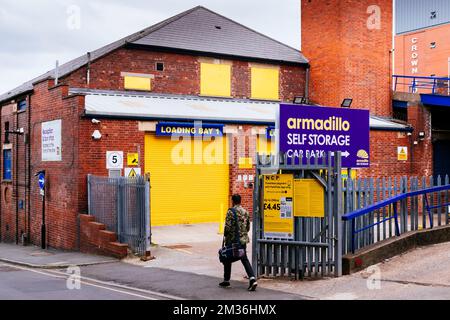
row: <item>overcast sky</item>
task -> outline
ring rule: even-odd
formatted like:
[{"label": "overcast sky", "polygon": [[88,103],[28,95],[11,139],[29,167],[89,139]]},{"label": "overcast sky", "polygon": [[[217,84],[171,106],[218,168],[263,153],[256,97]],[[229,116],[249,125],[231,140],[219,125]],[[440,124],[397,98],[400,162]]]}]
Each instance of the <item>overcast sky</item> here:
[{"label": "overcast sky", "polygon": [[156,23],[198,5],[202,5],[225,16],[296,48],[300,48],[300,0],[294,0],[128,0],[7,0],[0,0],[0,94],[8,91],[29,80],[53,68],[57,59],[61,64]]}]

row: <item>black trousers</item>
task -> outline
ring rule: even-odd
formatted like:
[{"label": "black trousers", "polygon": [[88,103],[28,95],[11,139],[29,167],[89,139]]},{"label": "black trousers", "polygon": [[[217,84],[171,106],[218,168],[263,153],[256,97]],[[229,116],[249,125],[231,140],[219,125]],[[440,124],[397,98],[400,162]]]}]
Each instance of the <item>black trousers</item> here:
[{"label": "black trousers", "polygon": [[[248,258],[246,253],[243,258],[242,256],[241,261],[249,278],[255,277],[254,272]],[[231,277],[231,275],[232,263],[230,262],[226,263],[224,263],[224,281],[230,281]]]}]

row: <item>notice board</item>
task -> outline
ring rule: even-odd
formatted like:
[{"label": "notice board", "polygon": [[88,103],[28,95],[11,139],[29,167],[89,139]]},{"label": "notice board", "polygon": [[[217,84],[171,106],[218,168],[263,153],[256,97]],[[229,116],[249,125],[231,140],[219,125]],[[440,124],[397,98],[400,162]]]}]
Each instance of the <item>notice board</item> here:
[{"label": "notice board", "polygon": [[264,237],[267,238],[294,239],[294,227],[293,206],[294,184],[294,179],[292,174],[278,174],[276,175],[264,175],[263,180],[263,209],[263,219]]},{"label": "notice board", "polygon": [[325,207],[324,203],[325,199],[325,192],[323,187],[318,180],[314,179],[294,179],[294,217],[314,217],[323,218],[325,215]]}]

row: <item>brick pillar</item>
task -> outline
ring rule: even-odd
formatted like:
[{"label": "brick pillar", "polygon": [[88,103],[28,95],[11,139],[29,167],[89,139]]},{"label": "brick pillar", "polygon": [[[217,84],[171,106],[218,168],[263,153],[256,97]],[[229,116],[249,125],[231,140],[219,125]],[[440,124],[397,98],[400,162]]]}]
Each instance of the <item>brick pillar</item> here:
[{"label": "brick pillar", "polygon": [[309,60],[311,65],[311,80],[310,97],[313,102],[324,105],[339,107],[344,98],[353,98],[352,108],[365,109],[370,109],[372,115],[391,116],[391,92],[390,88],[392,36],[392,0],[302,0],[302,51]]}]

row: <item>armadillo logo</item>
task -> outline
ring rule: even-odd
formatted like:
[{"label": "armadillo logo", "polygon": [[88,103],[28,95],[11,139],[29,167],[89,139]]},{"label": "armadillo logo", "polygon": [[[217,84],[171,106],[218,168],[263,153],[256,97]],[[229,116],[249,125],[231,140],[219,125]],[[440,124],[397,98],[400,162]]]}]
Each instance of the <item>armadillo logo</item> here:
[{"label": "armadillo logo", "polygon": [[361,158],[362,159],[368,159],[369,157],[369,156],[368,152],[362,149],[357,152],[357,157]]}]

